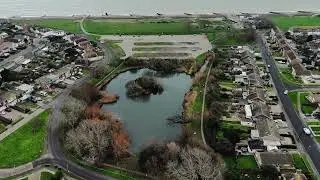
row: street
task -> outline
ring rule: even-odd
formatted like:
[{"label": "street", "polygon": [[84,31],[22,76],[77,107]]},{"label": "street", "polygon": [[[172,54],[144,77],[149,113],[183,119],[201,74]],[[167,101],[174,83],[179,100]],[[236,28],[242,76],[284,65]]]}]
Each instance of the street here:
[{"label": "street", "polygon": [[282,104],[284,112],[287,116],[287,120],[291,120],[290,121],[295,131],[297,139],[300,140],[306,152],[310,157],[318,173],[320,173],[320,161],[319,159],[320,155],[320,151],[317,142],[311,137],[313,136],[306,135],[303,130],[304,127],[307,127],[303,121],[301,119],[295,110],[288,96],[288,95],[283,94],[286,89],[285,85],[284,85],[280,79],[280,75],[274,60],[270,54],[266,43],[262,34],[258,35],[258,42],[260,47],[261,53],[261,55],[266,64],[270,65],[269,71],[279,98]]}]

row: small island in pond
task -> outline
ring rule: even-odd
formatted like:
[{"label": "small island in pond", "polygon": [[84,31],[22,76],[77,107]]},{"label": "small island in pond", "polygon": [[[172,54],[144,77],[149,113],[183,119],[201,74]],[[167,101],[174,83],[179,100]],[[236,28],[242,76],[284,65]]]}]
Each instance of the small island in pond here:
[{"label": "small island in pond", "polygon": [[143,76],[133,80],[129,81],[126,85],[127,91],[127,96],[131,98],[144,97],[149,96],[152,94],[160,94],[163,92],[163,88],[161,84],[159,84],[156,78],[148,76]]}]

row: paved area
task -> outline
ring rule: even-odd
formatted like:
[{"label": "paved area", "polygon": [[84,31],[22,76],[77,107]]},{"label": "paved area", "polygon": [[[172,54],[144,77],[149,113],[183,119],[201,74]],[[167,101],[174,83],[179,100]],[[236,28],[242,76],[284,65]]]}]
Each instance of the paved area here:
[{"label": "paved area", "polygon": [[[103,35],[100,40],[108,40],[118,42],[117,44],[124,50],[126,55],[124,58],[126,58],[138,53],[185,53],[189,55],[181,58],[195,58],[199,55],[212,49],[212,46],[205,35],[160,35],[155,35],[133,36],[125,35],[120,36],[118,35]],[[138,51],[134,50],[134,48],[146,48],[155,49],[152,51],[140,50]],[[149,44],[143,45],[143,43],[155,43],[153,44]],[[139,45],[134,43],[142,43]]]}]

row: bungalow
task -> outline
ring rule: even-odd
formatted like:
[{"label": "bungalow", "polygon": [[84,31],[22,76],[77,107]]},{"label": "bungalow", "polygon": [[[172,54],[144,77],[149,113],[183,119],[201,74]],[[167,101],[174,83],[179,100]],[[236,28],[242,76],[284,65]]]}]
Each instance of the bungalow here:
[{"label": "bungalow", "polygon": [[280,172],[283,167],[285,169],[290,168],[295,169],[293,163],[292,157],[289,153],[285,152],[256,152],[255,154],[255,158],[259,167],[266,165],[271,165],[276,167],[280,169]]},{"label": "bungalow", "polygon": [[270,119],[271,117],[269,110],[269,106],[262,102],[256,101],[258,102],[253,102],[252,106],[253,116],[255,119],[259,119],[263,118]]},{"label": "bungalow", "polygon": [[248,84],[248,77],[246,73],[247,72],[241,72],[243,73],[239,75],[235,75],[235,78],[234,83],[237,84],[246,84],[244,85]]},{"label": "bungalow", "polygon": [[249,95],[247,97],[248,100],[251,104],[253,101],[257,101],[266,102],[265,99],[266,97],[264,89],[260,88],[254,88],[248,91],[250,92]]},{"label": "bungalow", "polygon": [[313,104],[318,104],[319,106],[320,102],[320,94],[318,93],[311,93],[306,97],[309,102]]},{"label": "bungalow", "polygon": [[292,75],[296,77],[297,76],[310,76],[311,74],[311,72],[306,69],[301,63],[296,64],[292,65]]}]

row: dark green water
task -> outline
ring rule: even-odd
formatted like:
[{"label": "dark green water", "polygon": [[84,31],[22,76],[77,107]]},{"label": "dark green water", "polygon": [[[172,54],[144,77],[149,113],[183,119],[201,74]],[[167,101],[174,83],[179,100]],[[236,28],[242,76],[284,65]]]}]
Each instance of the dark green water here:
[{"label": "dark green water", "polygon": [[[153,71],[148,69],[142,69],[135,72],[131,72],[129,71],[121,74],[111,81],[106,88],[108,92],[118,94],[120,97],[117,103],[109,105],[104,105],[103,108],[106,111],[111,111],[122,120],[131,138],[132,151],[136,152],[140,150],[142,146],[160,140],[173,139],[181,135],[182,129],[181,124],[168,124],[167,117],[182,113],[182,106],[184,95],[189,89],[191,86],[191,77],[185,74],[176,74],[164,76],[157,74]],[[146,73],[155,75],[164,88],[164,92],[160,95],[152,95],[148,100],[134,100],[127,98],[125,85],[128,81],[136,79]]]}]

